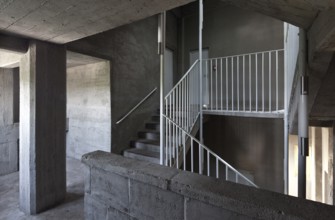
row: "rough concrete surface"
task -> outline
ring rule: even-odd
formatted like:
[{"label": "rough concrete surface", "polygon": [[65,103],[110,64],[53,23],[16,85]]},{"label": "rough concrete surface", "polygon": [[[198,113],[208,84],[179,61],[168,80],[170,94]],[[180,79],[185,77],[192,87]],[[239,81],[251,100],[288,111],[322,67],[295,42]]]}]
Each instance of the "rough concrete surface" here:
[{"label": "rough concrete surface", "polygon": [[19,128],[18,124],[14,124],[14,110],[15,102],[14,95],[15,91],[14,86],[14,69],[4,69],[0,68],[0,175],[2,175],[17,171],[18,169],[18,146],[19,132]]},{"label": "rough concrete surface", "polygon": [[[90,178],[89,190],[85,193],[85,214],[88,219],[104,219],[111,216],[115,219],[221,219],[225,218],[238,219],[331,219],[335,214],[335,208],[331,206],[298,198],[254,188],[184,171],[178,171],[174,168],[167,167],[149,163],[126,158],[105,152],[98,151],[83,155],[82,162],[87,165],[90,175],[85,178]],[[119,198],[118,196],[103,197],[95,196],[107,191],[101,191],[101,186],[115,187],[119,186],[123,189],[128,190],[128,194],[129,206],[125,209],[115,205]],[[167,183],[167,188],[158,187],[151,179],[158,179]],[[113,178],[104,178],[92,183],[95,178],[102,174],[107,175],[113,174]],[[120,181],[126,182],[123,184],[116,184]],[[168,173],[173,175],[166,175]]]},{"label": "rough concrete surface", "polygon": [[49,41],[55,43],[65,43],[108,30],[147,17],[154,15],[163,11],[171,9],[193,1],[191,0],[172,0],[168,1],[162,0],[154,0],[118,1],[114,0],[110,1],[102,0],[89,1],[85,0],[60,0],[56,1],[34,0],[24,1],[13,0],[0,2],[0,31],[30,37],[36,39]]},{"label": "rough concrete surface", "polygon": [[[210,146],[212,150],[218,154],[223,159],[237,169],[249,172],[252,176],[253,182],[261,188],[277,192],[283,193],[284,189],[283,182],[283,168],[284,138],[283,119],[250,118],[242,117],[209,116],[207,121],[204,125],[204,142],[206,146]],[[215,174],[215,160],[212,160],[211,171],[213,177]]]},{"label": "rough concrete surface", "polygon": [[20,156],[20,207],[27,213],[34,214],[42,211],[58,203],[64,199],[66,187],[65,167],[66,147],[66,75],[66,51],[64,46],[57,45],[36,41],[31,41],[28,53],[23,56],[20,63]]},{"label": "rough concrete surface", "polygon": [[68,156],[78,159],[80,159],[83,154],[96,150],[111,151],[111,105],[110,72],[110,63],[106,61],[97,63],[68,68],[67,71],[67,115],[68,121],[67,144],[66,151]]},{"label": "rough concrete surface", "polygon": [[28,215],[23,212],[19,209],[19,172],[14,173],[4,176],[0,177],[0,219],[3,220],[58,220],[62,219],[77,220],[84,219],[84,180],[85,176],[84,171],[84,166],[77,159],[67,158],[67,190],[66,199],[62,203],[55,207],[49,210],[44,212],[37,215]]},{"label": "rough concrete surface", "polygon": [[[153,16],[148,18],[90,37],[68,44],[67,46],[70,50],[98,57],[102,57],[111,61],[111,76],[110,80],[111,84],[112,144],[112,152],[119,153],[129,147],[129,142],[137,137],[137,132],[142,128],[144,123],[156,110],[159,105],[159,57],[157,54],[157,36],[158,16]],[[120,124],[116,125],[115,123],[144,98],[144,97],[156,87],[158,88],[157,92],[153,95]]]}]

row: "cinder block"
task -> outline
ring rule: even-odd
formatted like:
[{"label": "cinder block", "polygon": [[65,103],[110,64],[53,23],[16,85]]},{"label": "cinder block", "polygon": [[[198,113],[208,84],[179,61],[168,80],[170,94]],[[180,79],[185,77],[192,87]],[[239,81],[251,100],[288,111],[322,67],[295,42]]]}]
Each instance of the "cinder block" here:
[{"label": "cinder block", "polygon": [[130,183],[130,214],[135,217],[139,219],[153,219],[157,220],[164,219],[175,219],[173,220],[183,219],[184,215],[184,200],[182,196],[172,192],[155,187],[151,185],[131,180]]},{"label": "cinder block", "polygon": [[207,219],[215,220],[230,219],[243,220],[252,219],[250,217],[238,214],[239,213],[232,212],[228,210],[210,205],[199,201],[190,199],[186,199],[186,207],[185,205],[186,213],[186,219],[184,220],[195,220],[200,219],[198,220]]},{"label": "cinder block", "polygon": [[88,166],[93,167],[97,169],[101,169],[113,173],[138,181],[150,184],[163,189],[167,189],[170,179],[182,171],[176,169],[172,169],[168,167],[137,160],[126,158],[122,156],[100,151],[96,151],[91,153],[83,155],[82,158],[82,162]]},{"label": "cinder block", "polygon": [[109,206],[113,207],[124,212],[128,212],[129,202],[128,179],[119,175],[111,173],[105,171],[92,168],[91,171],[91,197],[98,198],[104,201]]}]

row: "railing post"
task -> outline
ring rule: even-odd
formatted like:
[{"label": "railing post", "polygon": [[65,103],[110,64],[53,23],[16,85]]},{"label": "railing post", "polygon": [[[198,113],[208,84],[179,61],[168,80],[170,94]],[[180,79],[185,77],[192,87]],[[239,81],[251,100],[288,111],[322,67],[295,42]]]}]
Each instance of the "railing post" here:
[{"label": "railing post", "polygon": [[[289,141],[288,135],[289,131],[288,118],[288,110],[289,106],[288,102],[289,98],[288,89],[288,68],[287,64],[288,64],[287,43],[287,23],[284,23],[284,194],[288,194],[289,192],[289,178],[288,159],[289,155],[288,151]],[[278,52],[276,52],[276,91],[277,89],[276,96],[276,111],[278,111],[278,61],[279,63],[278,56]]]},{"label": "railing post", "polygon": [[159,16],[158,29],[158,53],[160,56],[160,164],[163,165],[164,163],[164,134],[165,136],[164,127],[164,121],[163,117],[164,109],[164,75],[165,65],[164,61],[165,49],[165,40],[166,20],[166,12],[162,12]]},{"label": "railing post", "polygon": [[306,55],[306,37],[304,29],[300,29],[299,38],[300,43],[299,44],[300,48],[299,59],[299,68],[301,72],[301,91],[299,105],[299,111],[298,115],[299,119],[298,122],[299,144],[299,151],[298,162],[299,166],[298,179],[298,197],[306,199],[306,158],[308,155],[308,149],[309,145],[308,140],[308,108],[307,110],[308,102],[308,79],[306,69],[307,62]]},{"label": "railing post", "polygon": [[[199,68],[200,86],[199,84],[200,92],[199,96],[200,100],[200,104],[199,108],[200,112],[200,121],[199,119],[200,127],[199,125],[200,131],[200,141],[202,145],[203,143],[203,85],[202,80],[203,82],[202,64],[203,60],[202,55],[202,39],[203,19],[203,0],[199,0]],[[202,162],[198,161],[202,164],[199,166],[201,170],[200,171],[202,174],[203,163],[203,159],[200,161]],[[199,152],[201,155],[201,159],[202,157],[203,158],[203,151],[201,149],[201,152]]]}]

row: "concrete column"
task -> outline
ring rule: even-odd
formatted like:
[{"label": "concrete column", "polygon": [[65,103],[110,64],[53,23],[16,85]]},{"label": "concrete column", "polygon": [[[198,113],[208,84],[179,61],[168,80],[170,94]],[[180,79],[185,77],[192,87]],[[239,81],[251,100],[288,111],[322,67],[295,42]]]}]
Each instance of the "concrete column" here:
[{"label": "concrete column", "polygon": [[65,158],[66,142],[65,136],[66,122],[66,47],[37,41],[32,41],[29,46],[28,52],[22,57],[20,64],[20,207],[23,212],[30,214],[35,214],[40,212],[59,203],[65,198],[66,190],[66,162]]}]

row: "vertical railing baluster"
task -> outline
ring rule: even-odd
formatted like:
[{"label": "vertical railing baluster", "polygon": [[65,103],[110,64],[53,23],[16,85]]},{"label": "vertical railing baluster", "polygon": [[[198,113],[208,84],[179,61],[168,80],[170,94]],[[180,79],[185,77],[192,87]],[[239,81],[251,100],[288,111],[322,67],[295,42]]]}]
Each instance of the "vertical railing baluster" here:
[{"label": "vertical railing baluster", "polygon": [[[176,150],[176,154],[175,152],[176,156],[176,168],[179,169],[179,140],[176,142],[178,143],[175,150]],[[175,124],[175,126],[177,130],[178,131],[179,130],[177,126]],[[177,131],[177,136],[179,136],[179,131],[178,133]]]},{"label": "vertical railing baluster", "polygon": [[226,172],[226,176],[225,174],[226,178],[225,180],[228,181],[229,179],[228,170],[228,166],[226,164],[225,166],[226,170],[225,168]]},{"label": "vertical railing baluster", "polygon": [[188,93],[189,95],[188,90],[188,77],[189,77],[188,75],[185,79],[185,106],[184,104],[185,108],[185,123],[184,121],[185,126],[185,130],[188,131],[189,131],[188,126],[189,115],[188,114]]},{"label": "vertical railing baluster", "polygon": [[278,94],[279,94],[278,91],[278,70],[279,72],[278,67],[278,61],[279,63],[278,58],[278,49],[276,52],[276,111],[280,110],[279,109],[278,102],[279,101]]},{"label": "vertical railing baluster", "polygon": [[250,109],[248,110],[252,111],[252,108],[251,104],[252,106],[251,99],[251,54],[249,54],[249,107]]},{"label": "vertical railing baluster", "polygon": [[238,183],[238,175],[239,174],[235,173],[235,182]]},{"label": "vertical railing baluster", "polygon": [[220,62],[221,66],[220,69],[221,83],[221,97],[220,95],[221,99],[221,111],[223,111],[223,79],[222,78],[223,76],[222,71],[223,73],[222,67],[223,69],[223,64],[222,63],[223,59],[221,57]]},{"label": "vertical railing baluster", "polygon": [[234,111],[234,72],[233,74],[234,70],[233,66],[234,64],[234,59],[235,58],[231,57],[231,77],[232,75],[231,79],[232,93],[232,111]]},{"label": "vertical railing baluster", "polygon": [[215,100],[216,106],[216,110],[218,110],[218,78],[217,71],[218,73],[217,59],[215,59],[215,63],[216,67],[215,69],[216,79],[216,85],[215,87],[216,93],[215,97],[216,95]]},{"label": "vertical railing baluster", "polygon": [[271,52],[269,52],[269,112],[273,111],[272,110],[271,105],[272,91],[271,92],[272,88],[271,75],[272,74],[271,63],[272,59],[271,61]]},{"label": "vertical railing baluster", "polygon": [[182,89],[181,104],[181,126],[184,130],[186,126],[185,125],[185,118],[186,120],[185,111],[186,113],[185,108],[185,91],[184,91],[186,86],[185,85],[186,81],[184,79],[182,82]]},{"label": "vertical railing baluster", "polygon": [[193,174],[194,170],[194,159],[193,144],[193,138],[190,138],[191,144],[191,171]]},{"label": "vertical railing baluster", "polygon": [[226,62],[226,111],[230,110],[229,109],[229,106],[228,103],[229,105],[228,100],[228,58],[225,58]]},{"label": "vertical railing baluster", "polygon": [[183,168],[185,172],[186,169],[186,146],[185,135],[187,135],[183,132],[182,131],[183,138],[182,136],[183,140]]},{"label": "vertical railing baluster", "polygon": [[[169,154],[170,160],[169,159],[170,167],[172,166],[172,132],[173,132],[172,130],[170,121],[169,122],[169,150],[170,156]],[[172,92],[169,97],[169,107],[168,105],[169,117],[171,119],[172,117],[171,107],[172,105],[172,98],[173,92]]]},{"label": "vertical railing baluster", "polygon": [[[209,77],[210,71],[208,70],[209,60],[206,60],[206,78],[207,76],[206,80],[203,80],[203,84],[205,84],[205,86],[203,86],[203,92],[204,93],[199,95],[202,95],[204,97],[204,95],[203,94],[206,94],[206,96],[205,96],[207,100],[207,95],[210,96],[209,85],[208,86],[209,81],[208,80],[210,76]],[[202,103],[200,103],[200,96],[199,99],[200,109],[202,108],[204,103]],[[210,97],[208,97],[208,102],[210,102]],[[211,103],[207,103],[210,105],[211,105]],[[203,98],[203,102],[204,102],[204,100]],[[210,107],[209,105],[208,107]]]},{"label": "vertical railing baluster", "polygon": [[216,156],[216,178],[219,178],[219,166],[218,159]]},{"label": "vertical railing baluster", "polygon": [[[181,116],[180,118],[181,114],[180,116],[181,108],[181,88],[182,84],[183,83],[179,84],[178,89],[178,104],[177,117],[177,121],[176,121],[178,125],[181,125]],[[178,139],[178,145],[179,143],[179,137]]]},{"label": "vertical railing baluster", "polygon": [[237,110],[240,111],[240,100],[239,102],[240,98],[240,84],[239,86],[240,82],[239,84],[240,75],[239,60],[239,56],[237,56]]},{"label": "vertical railing baluster", "polygon": [[211,58],[210,63],[210,72],[209,70],[210,74],[210,90],[209,88],[210,92],[210,109],[213,110],[213,86],[212,82],[213,74],[213,68],[212,64],[213,66],[212,61],[213,61]]},{"label": "vertical railing baluster", "polygon": [[255,89],[256,103],[255,110],[257,113],[258,109],[258,55],[256,52],[255,57],[255,62],[256,60],[255,65],[255,72],[256,78],[255,76],[256,80],[256,88],[255,86],[256,90]]},{"label": "vertical railing baluster", "polygon": [[252,65],[251,60],[251,54],[249,54],[249,101],[250,113],[252,110],[252,95],[251,76]]},{"label": "vertical railing baluster", "polygon": [[199,150],[198,148],[199,162],[199,174],[202,174],[202,163],[201,150],[201,146],[198,142],[198,146]]},{"label": "vertical railing baluster", "polygon": [[[167,119],[165,118],[162,120],[165,121],[165,134],[162,135],[165,135],[165,154],[164,156],[165,160],[164,162],[165,166],[168,166],[168,157],[167,159],[168,151],[168,128]],[[167,109],[168,101],[165,97],[165,107],[164,111],[166,116],[168,115]]]},{"label": "vertical railing baluster", "polygon": [[207,152],[207,176],[210,176],[210,155],[208,149]]},{"label": "vertical railing baluster", "polygon": [[265,98],[264,83],[264,65],[265,67],[264,62],[264,52],[262,52],[262,110],[264,113],[265,107]]},{"label": "vertical railing baluster", "polygon": [[245,55],[243,55],[243,62],[242,66],[243,70],[243,111],[246,111],[246,107],[245,103],[246,105],[245,94]]}]

